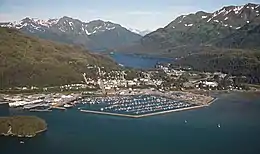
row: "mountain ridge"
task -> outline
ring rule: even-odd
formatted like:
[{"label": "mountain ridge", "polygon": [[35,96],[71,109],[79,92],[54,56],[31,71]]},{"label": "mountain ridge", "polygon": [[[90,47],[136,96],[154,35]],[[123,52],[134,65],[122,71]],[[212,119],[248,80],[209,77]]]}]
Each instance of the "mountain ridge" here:
[{"label": "mountain ridge", "polygon": [[[1,28],[2,27],[15,28],[27,34],[39,37],[45,39],[47,39],[64,43],[80,45],[84,46],[89,49],[94,50],[104,49],[109,48],[113,48],[117,46],[121,46],[125,44],[139,40],[142,37],[138,34],[134,33],[118,24],[113,23],[109,21],[95,20],[88,22],[83,22],[78,19],[75,19],[67,16],[63,16],[62,18],[57,19],[53,19],[43,20],[35,18],[29,18],[27,17],[19,21],[11,22],[0,23]],[[98,41],[103,38],[110,40],[110,39],[114,40],[114,44],[100,42]],[[97,35],[99,36],[97,39]],[[113,36],[113,38],[110,37]]]},{"label": "mountain ridge", "polygon": [[[260,23],[260,5],[258,4],[249,3],[244,5],[238,6],[225,6],[220,9],[210,13],[202,11],[197,11],[199,12],[179,16],[163,28],[160,28],[148,34],[141,38],[141,40],[132,45],[119,50],[131,51],[131,48],[143,53],[165,53],[174,54],[177,48],[185,46],[192,46],[189,50],[193,50],[193,46],[213,46],[223,48],[230,47],[234,47],[243,48],[243,43],[239,46],[225,45],[221,46],[221,39],[225,40],[229,39],[228,42],[235,44],[239,44],[239,42],[237,43],[232,42],[232,34],[236,33],[248,25],[254,25],[256,28]],[[260,46],[256,43],[254,43],[254,48],[259,48]],[[255,37],[260,36],[256,29]],[[236,35],[243,35],[240,33]]]}]

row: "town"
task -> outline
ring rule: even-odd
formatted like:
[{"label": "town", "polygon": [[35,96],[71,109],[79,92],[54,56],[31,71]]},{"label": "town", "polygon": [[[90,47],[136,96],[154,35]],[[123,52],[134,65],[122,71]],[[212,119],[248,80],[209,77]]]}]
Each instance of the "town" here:
[{"label": "town", "polygon": [[[242,84],[245,79],[244,77],[235,77],[219,72],[212,73],[206,72],[197,72],[189,68],[181,68],[174,67],[170,64],[156,64],[155,69],[145,70],[124,69],[120,70],[106,71],[103,67],[99,67],[94,65],[88,65],[87,67],[90,73],[82,73],[82,83],[64,85],[53,87],[46,87],[40,88],[35,86],[27,87],[18,87],[8,90],[15,90],[25,92],[29,94],[1,94],[2,101],[8,102],[10,107],[23,109],[31,111],[50,111],[53,109],[58,109],[65,110],[77,105],[86,103],[86,98],[89,104],[97,104],[101,100],[105,100],[102,102],[112,102],[120,102],[110,106],[107,104],[103,107],[97,110],[102,111],[109,109],[111,111],[126,112],[139,114],[150,113],[157,111],[162,111],[170,109],[176,109],[195,106],[203,106],[214,100],[207,92],[215,90],[225,90],[229,91],[238,90],[246,90],[249,88]],[[192,90],[204,91],[203,95],[191,93]],[[144,98],[136,102],[136,97]],[[154,96],[155,101],[151,102]]]}]

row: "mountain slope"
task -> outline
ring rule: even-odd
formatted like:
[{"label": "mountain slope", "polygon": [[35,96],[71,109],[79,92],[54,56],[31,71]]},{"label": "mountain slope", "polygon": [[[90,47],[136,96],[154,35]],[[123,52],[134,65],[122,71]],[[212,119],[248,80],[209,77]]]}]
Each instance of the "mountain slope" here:
[{"label": "mountain slope", "polygon": [[[15,28],[27,34],[40,37],[41,38],[47,39],[64,43],[80,45],[92,50],[100,50],[108,48],[112,48],[126,44],[132,42],[139,40],[141,36],[128,30],[120,25],[109,22],[107,22],[100,20],[95,20],[88,23],[83,22],[79,20],[64,16],[59,19],[50,19],[46,21],[38,19],[30,18],[26,18],[18,22],[0,23],[0,26],[3,27]],[[112,39],[113,40],[113,44],[110,43]]]},{"label": "mountain slope", "polygon": [[133,45],[133,48],[144,51],[149,52],[166,52],[174,50],[177,48],[185,46],[190,46],[192,50],[194,46],[215,46],[215,43],[235,33],[247,25],[255,24],[259,24],[259,20],[255,18],[259,18],[260,10],[260,5],[250,3],[245,5],[239,6],[230,6],[224,7],[212,13],[200,11],[194,14],[184,15],[178,17],[173,21],[163,28],[161,28],[145,36],[137,43]]},{"label": "mountain slope", "polygon": [[260,39],[260,17],[256,17],[251,23],[249,23],[238,30],[232,34],[216,42],[216,45],[221,47],[236,48],[260,48],[260,43],[259,45]]},{"label": "mountain slope", "polygon": [[82,48],[59,44],[48,41],[35,38],[27,36],[16,30],[7,28],[0,28],[0,74],[0,89],[9,87],[18,86],[33,86],[45,86],[65,84],[78,82],[82,81],[82,72],[88,72],[86,64],[93,64],[106,67],[107,69],[117,68],[117,65],[110,59],[96,54],[92,54]]},{"label": "mountain slope", "polygon": [[218,71],[237,76],[244,76],[248,79],[248,83],[260,84],[260,52],[252,50],[229,49],[224,49],[226,50],[209,51],[205,51],[188,55],[182,58],[175,61],[175,65],[188,66],[194,68],[195,70],[202,71],[216,72]]}]

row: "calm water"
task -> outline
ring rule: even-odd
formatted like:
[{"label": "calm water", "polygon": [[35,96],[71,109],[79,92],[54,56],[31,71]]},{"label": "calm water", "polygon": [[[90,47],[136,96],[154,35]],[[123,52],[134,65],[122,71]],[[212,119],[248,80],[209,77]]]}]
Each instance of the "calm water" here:
[{"label": "calm water", "polygon": [[143,56],[131,54],[115,53],[112,55],[110,55],[116,62],[125,66],[128,67],[140,68],[145,69],[154,68],[154,67],[158,62],[163,63],[168,63],[173,61],[173,59],[167,58],[159,58]]},{"label": "calm water", "polygon": [[[220,154],[258,154],[260,150],[260,119],[260,98],[259,94],[225,94],[216,102],[209,107],[195,110],[172,113],[159,116],[150,117],[139,119],[133,119],[100,115],[96,115],[78,112],[76,109],[69,110],[65,112],[59,111],[48,113],[34,113],[46,120],[49,126],[47,132],[31,139],[25,139],[25,144],[19,144],[20,139],[5,137],[0,137],[0,146],[1,154],[13,154],[17,153],[22,154],[58,154],[56,153],[65,154]],[[216,126],[220,124],[220,129]],[[25,114],[34,114],[32,113],[22,113]],[[188,123],[183,122],[187,119]]]}]

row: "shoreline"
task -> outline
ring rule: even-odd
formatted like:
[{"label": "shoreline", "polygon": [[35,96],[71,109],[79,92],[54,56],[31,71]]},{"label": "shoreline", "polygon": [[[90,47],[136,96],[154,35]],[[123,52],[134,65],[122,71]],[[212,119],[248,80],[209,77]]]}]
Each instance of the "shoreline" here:
[{"label": "shoreline", "polygon": [[208,103],[209,104],[203,105],[193,106],[191,107],[183,108],[170,110],[157,112],[144,114],[140,115],[135,115],[123,114],[117,113],[105,112],[99,111],[87,110],[81,109],[80,112],[95,114],[105,115],[116,116],[122,117],[135,118],[149,117],[150,116],[161,115],[174,112],[177,112],[189,110],[197,109],[210,106],[213,103],[219,99],[217,98],[215,98]]}]

